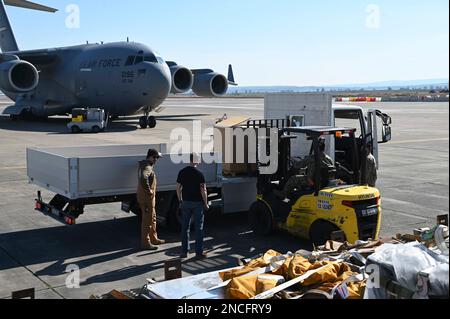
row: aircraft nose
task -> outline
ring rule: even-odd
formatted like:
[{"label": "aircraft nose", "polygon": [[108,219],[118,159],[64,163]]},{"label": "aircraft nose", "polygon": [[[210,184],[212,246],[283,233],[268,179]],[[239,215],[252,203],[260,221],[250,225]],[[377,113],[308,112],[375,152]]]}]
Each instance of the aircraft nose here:
[{"label": "aircraft nose", "polygon": [[159,100],[164,101],[168,96],[170,92],[171,88],[171,75],[169,67],[165,64],[153,64],[150,68],[149,76],[148,80],[150,80],[148,84],[153,96]]}]

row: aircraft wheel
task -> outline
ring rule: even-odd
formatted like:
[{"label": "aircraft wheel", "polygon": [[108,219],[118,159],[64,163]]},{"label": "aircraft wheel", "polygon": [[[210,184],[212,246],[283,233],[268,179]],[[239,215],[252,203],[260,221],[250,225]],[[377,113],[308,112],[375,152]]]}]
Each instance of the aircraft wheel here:
[{"label": "aircraft wheel", "polygon": [[154,116],[150,116],[148,119],[148,124],[149,128],[153,129],[154,128],[156,127],[157,123],[156,118]]},{"label": "aircraft wheel", "polygon": [[148,118],[144,116],[139,119],[139,124],[142,129],[146,129],[148,126]]},{"label": "aircraft wheel", "polygon": [[78,126],[74,125],[76,126],[72,126],[71,131],[72,133],[77,134],[81,132],[81,130]]},{"label": "aircraft wheel", "polygon": [[340,230],[337,226],[329,222],[321,220],[314,222],[310,229],[310,237],[311,241],[314,245],[319,246],[326,244],[327,241],[331,239],[331,235],[335,232]]},{"label": "aircraft wheel", "polygon": [[251,207],[249,211],[249,223],[251,228],[256,235],[260,235],[264,236],[269,235],[273,232],[273,222],[272,215],[268,207],[261,201],[256,201]]},{"label": "aircraft wheel", "polygon": [[97,126],[95,126],[92,128],[92,132],[97,134],[98,133],[101,131],[100,127],[96,125]]}]

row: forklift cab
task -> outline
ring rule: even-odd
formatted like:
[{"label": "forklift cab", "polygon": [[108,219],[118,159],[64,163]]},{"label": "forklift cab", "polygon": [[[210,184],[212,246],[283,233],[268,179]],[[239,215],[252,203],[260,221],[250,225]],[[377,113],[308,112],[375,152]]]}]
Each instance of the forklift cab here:
[{"label": "forklift cab", "polygon": [[[359,150],[355,136],[356,128],[315,127],[297,127],[293,128],[285,128],[280,131],[281,137],[280,142],[289,144],[281,147],[279,163],[280,163],[278,175],[280,177],[284,176],[283,181],[279,186],[283,188],[288,179],[295,173],[295,169],[292,169],[292,164],[290,148],[291,134],[301,135],[305,135],[307,140],[311,142],[311,146],[310,157],[314,158],[315,168],[313,186],[310,191],[317,195],[322,189],[332,185],[342,184],[341,178],[347,184],[359,184],[360,179],[366,179],[361,175],[360,168],[360,161]],[[321,162],[320,149],[321,140],[327,137],[334,138],[337,140],[344,138],[348,139],[349,143],[352,147],[346,152],[345,157],[351,159],[346,163],[345,170],[348,175],[344,177],[340,171],[343,170],[340,163],[336,161],[334,167],[323,167]]]}]

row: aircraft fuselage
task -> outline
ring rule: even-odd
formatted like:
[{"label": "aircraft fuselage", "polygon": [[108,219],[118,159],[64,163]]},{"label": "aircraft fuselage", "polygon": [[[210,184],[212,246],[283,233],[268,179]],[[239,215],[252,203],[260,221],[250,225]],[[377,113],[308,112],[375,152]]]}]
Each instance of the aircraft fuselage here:
[{"label": "aircraft fuselage", "polygon": [[39,72],[39,83],[33,91],[19,94],[8,92],[3,92],[18,104],[23,105],[30,109],[34,115],[43,116],[60,115],[70,113],[73,108],[81,107],[102,108],[112,116],[121,116],[132,115],[142,111],[151,111],[160,106],[170,93],[172,80],[170,69],[164,60],[153,52],[149,47],[136,43],[120,42],[107,44],[89,44],[78,46],[43,50],[12,52],[7,53],[16,55],[22,60],[27,61],[36,66]]}]

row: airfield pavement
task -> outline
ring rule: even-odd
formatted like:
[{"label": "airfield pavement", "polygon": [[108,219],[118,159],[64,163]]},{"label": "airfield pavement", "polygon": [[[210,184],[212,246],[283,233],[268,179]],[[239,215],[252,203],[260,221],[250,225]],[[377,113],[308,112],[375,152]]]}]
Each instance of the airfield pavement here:
[{"label": "airfield pavement", "polygon": [[[45,122],[14,122],[0,115],[0,298],[9,298],[12,291],[35,287],[37,298],[89,298],[91,294],[103,294],[115,289],[121,290],[140,287],[146,283],[146,278],[163,279],[165,261],[179,255],[179,235],[160,227],[160,236],[169,242],[156,252],[139,251],[139,218],[120,212],[120,204],[89,206],[74,227],[67,227],[48,217],[34,211],[34,201],[38,187],[28,184],[26,173],[26,148],[40,146],[78,146],[120,144],[152,144],[169,142],[169,133],[174,127],[192,128],[192,120],[201,120],[204,127],[210,126],[225,113],[229,116],[263,117],[263,99],[223,99],[169,98],[164,105],[166,109],[158,115],[158,126],[154,129],[137,129],[136,118],[121,119],[111,124],[107,133],[72,135],[66,132],[67,118],[52,118]],[[359,104],[365,108],[378,107],[393,117],[393,141],[381,147],[381,167],[378,186],[383,196],[383,213],[382,236],[389,237],[398,233],[410,233],[414,228],[435,225],[436,215],[449,214],[449,103],[378,103],[374,104]],[[205,244],[211,258],[201,261],[190,259],[183,263],[183,274],[187,276],[234,266],[238,258],[253,256],[270,248],[286,252],[310,247],[307,242],[284,234],[277,234],[268,239],[255,236],[248,227],[246,214],[240,213],[227,216],[211,216],[207,219]],[[80,270],[81,287],[77,289],[66,288],[67,270],[69,265],[77,265]],[[0,114],[10,102],[6,98],[0,97]],[[52,195],[44,191],[44,198],[48,200]]]}]

